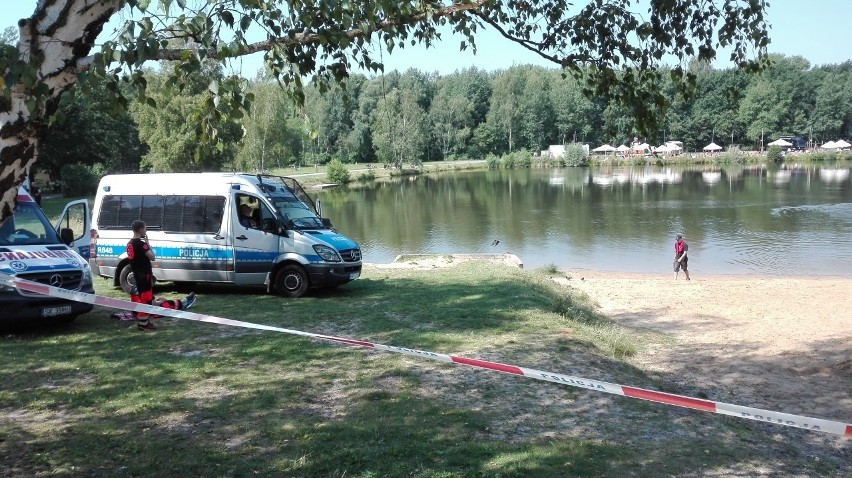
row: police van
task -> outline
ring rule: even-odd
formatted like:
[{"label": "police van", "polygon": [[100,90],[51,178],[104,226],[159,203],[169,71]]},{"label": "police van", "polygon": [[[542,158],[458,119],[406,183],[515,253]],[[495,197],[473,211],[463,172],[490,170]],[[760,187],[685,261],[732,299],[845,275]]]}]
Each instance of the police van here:
[{"label": "police van", "polygon": [[357,243],[333,229],[329,220],[321,217],[321,211],[296,180],[288,177],[242,173],[176,173],[172,174],[137,174],[104,176],[99,184],[93,209],[94,224],[91,231],[91,255],[89,262],[95,274],[112,279],[114,284],[129,292],[135,283],[126,252],[126,244],[132,236],[131,223],[138,218],[146,223],[148,240],[156,256],[153,271],[156,279],[181,283],[205,282],[244,285],[265,285],[268,292],[273,291],[285,297],[300,297],[312,288],[327,288],[343,285],[359,277],[362,269],[361,250]]},{"label": "police van", "polygon": [[[82,254],[88,255],[89,246],[86,232],[89,228],[89,209],[87,200],[73,201],[66,206],[58,223],[52,226],[39,206],[28,192],[25,185],[17,190],[14,213],[0,228],[0,274],[11,276],[77,292],[94,293],[91,270]],[[45,321],[49,319],[69,321],[93,308],[91,304],[54,298],[16,288],[8,282],[0,281],[0,326],[12,323]]]}]

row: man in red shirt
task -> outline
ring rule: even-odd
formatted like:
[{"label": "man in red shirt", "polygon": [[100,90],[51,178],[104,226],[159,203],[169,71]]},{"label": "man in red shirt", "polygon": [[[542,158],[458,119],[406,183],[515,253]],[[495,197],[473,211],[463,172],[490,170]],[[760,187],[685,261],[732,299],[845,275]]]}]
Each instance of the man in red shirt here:
[{"label": "man in red shirt", "polygon": [[[179,300],[154,299],[153,288],[155,280],[152,270],[152,263],[156,258],[154,253],[149,244],[147,237],[146,225],[142,220],[137,220],[132,223],[133,238],[127,243],[127,254],[130,261],[130,265],[136,284],[131,291],[130,297],[132,302],[158,306],[166,308],[181,310],[188,309],[195,301],[195,293],[190,293],[186,298]],[[137,325],[140,330],[147,331],[155,330],[156,328],[150,319],[158,317],[139,312],[134,314],[137,320]]]},{"label": "man in red shirt", "polygon": [[688,271],[688,244],[683,239],[682,235],[678,234],[674,243],[675,255],[674,264],[673,266],[675,274],[675,280],[677,279],[679,270],[683,270],[685,274],[686,280],[691,280]]}]

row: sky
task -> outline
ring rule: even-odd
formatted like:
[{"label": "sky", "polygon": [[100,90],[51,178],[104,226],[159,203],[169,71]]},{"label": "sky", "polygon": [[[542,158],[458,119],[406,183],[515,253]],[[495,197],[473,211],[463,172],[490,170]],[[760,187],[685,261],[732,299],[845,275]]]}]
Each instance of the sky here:
[{"label": "sky", "polygon": [[[792,56],[802,56],[814,66],[841,63],[852,59],[852,42],[849,38],[850,17],[852,17],[852,0],[813,0],[806,2],[798,0],[771,0],[767,15],[771,27],[769,52]],[[396,50],[391,54],[381,52],[387,71],[415,68],[427,72],[446,74],[473,66],[489,71],[505,69],[515,65],[529,64],[556,67],[551,63],[488,30],[477,35],[478,52],[475,56],[471,51],[458,51],[462,37],[446,34],[437,46],[429,49],[419,46]],[[17,19],[32,16],[37,0],[0,0],[2,15],[0,30],[16,25]],[[253,77],[262,64],[262,56],[258,54],[246,58],[237,64],[245,77]],[[721,61],[715,65],[720,68],[729,68],[731,64]]]}]

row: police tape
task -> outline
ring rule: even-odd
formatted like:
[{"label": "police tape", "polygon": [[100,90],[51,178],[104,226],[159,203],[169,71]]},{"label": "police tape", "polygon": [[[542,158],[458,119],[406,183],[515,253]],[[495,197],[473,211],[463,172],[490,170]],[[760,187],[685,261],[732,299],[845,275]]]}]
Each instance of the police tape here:
[{"label": "police tape", "polygon": [[848,436],[852,436],[852,424],[737,405],[639,388],[511,365],[383,344],[271,326],[154,306],[58,288],[0,273],[0,283],[39,294],[116,309],[147,313],[201,322],[283,333],[406,355],[490,370],[617,395],[686,408],[797,428]]}]

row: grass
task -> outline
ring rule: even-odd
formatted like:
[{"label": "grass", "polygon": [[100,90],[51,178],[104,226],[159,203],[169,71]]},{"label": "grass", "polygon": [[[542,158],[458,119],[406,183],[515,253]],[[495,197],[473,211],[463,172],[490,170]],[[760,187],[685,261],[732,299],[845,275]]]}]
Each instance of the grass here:
[{"label": "grass", "polygon": [[[0,471],[3,476],[185,476],[479,477],[677,475],[744,466],[746,474],[766,445],[751,423],[528,379],[282,334],[163,318],[158,331],[149,334],[109,318],[110,311],[98,308],[69,325],[5,332],[0,340],[0,353],[6,358],[0,390]],[[488,360],[649,388],[661,385],[628,362],[630,356],[650,343],[666,339],[623,329],[593,311],[584,298],[535,271],[473,262],[435,271],[366,268],[363,277],[348,285],[293,301],[265,295],[258,289],[214,286],[199,287],[194,311],[240,320]],[[125,297],[100,278],[95,285],[99,295]],[[183,295],[163,283],[157,294],[174,298]],[[830,475],[838,465],[823,461],[819,472]],[[764,459],[777,468],[778,454]]]}]

